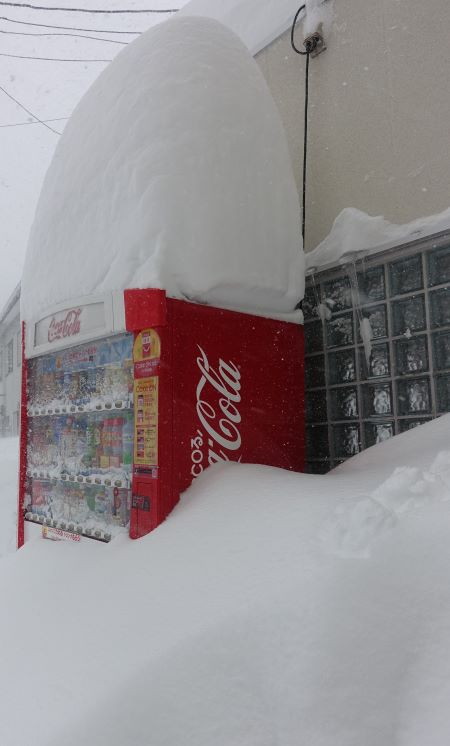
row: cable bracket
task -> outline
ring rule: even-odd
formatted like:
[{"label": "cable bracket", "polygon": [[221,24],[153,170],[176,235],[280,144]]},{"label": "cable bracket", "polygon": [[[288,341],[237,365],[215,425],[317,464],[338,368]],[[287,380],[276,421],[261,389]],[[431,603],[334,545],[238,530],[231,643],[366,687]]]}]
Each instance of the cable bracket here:
[{"label": "cable bracket", "polygon": [[320,23],[319,29],[305,38],[303,43],[307,54],[309,54],[312,58],[316,57],[324,51],[326,50],[326,47]]}]

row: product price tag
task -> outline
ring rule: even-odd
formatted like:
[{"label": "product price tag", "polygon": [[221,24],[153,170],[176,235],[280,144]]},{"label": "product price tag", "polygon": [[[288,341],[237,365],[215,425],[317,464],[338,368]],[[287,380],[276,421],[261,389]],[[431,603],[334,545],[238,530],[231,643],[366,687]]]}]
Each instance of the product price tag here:
[{"label": "product price tag", "polygon": [[42,528],[42,538],[57,541],[64,541],[81,542],[81,535],[77,534],[57,528],[43,525]]}]

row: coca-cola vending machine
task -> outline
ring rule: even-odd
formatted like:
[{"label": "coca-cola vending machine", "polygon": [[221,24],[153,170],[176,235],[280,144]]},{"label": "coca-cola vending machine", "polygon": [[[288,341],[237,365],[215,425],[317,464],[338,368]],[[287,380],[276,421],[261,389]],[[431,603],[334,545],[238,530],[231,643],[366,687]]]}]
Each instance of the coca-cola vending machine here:
[{"label": "coca-cola vending machine", "polygon": [[67,538],[79,542],[84,536],[106,541],[127,529],[131,538],[142,537],[161,523],[177,503],[181,492],[209,465],[225,460],[272,465],[296,471],[303,470],[304,456],[303,325],[168,298],[162,289],[131,289],[52,308],[42,318],[25,323],[21,424],[21,449],[18,545],[37,529],[47,538]]}]

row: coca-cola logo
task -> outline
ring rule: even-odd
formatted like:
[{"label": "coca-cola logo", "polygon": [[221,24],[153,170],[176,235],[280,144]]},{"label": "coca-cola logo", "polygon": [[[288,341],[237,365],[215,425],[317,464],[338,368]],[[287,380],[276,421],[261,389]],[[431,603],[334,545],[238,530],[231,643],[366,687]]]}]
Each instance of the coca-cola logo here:
[{"label": "coca-cola logo", "polygon": [[200,425],[202,429],[198,429],[195,436],[191,441],[191,473],[194,478],[200,475],[204,468],[205,455],[208,465],[221,461],[229,461],[229,452],[233,453],[233,460],[239,460],[237,452],[241,446],[241,434],[238,426],[241,422],[241,416],[237,405],[241,402],[241,375],[237,366],[232,362],[219,359],[218,370],[211,367],[207,356],[203,349],[197,345],[201,355],[196,360],[201,376],[196,388],[196,410]]},{"label": "coca-cola logo", "polygon": [[48,342],[50,343],[56,340],[77,335],[81,329],[81,324],[80,317],[82,312],[81,308],[69,310],[64,319],[58,320],[54,317],[51,319],[48,330]]}]

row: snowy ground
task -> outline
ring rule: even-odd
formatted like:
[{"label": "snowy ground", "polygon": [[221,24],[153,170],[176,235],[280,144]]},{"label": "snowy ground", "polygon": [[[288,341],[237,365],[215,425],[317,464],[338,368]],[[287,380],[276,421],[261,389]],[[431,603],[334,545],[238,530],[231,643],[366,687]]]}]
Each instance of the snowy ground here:
[{"label": "snowy ground", "polygon": [[73,744],[179,746],[388,746],[441,746],[448,742],[450,682],[449,624],[450,494],[450,419],[448,415],[366,451],[326,476],[301,475],[265,467],[232,464],[213,468],[193,485],[169,519],[149,536],[134,543],[122,536],[107,546],[87,541],[79,545],[36,540],[0,562],[0,638],[2,642],[0,677],[0,740],[3,746],[68,746]]},{"label": "snowy ground", "polygon": [[17,510],[18,468],[18,456],[19,442],[17,437],[12,437],[8,438],[0,438],[0,558],[16,550],[17,540],[16,522]]}]

